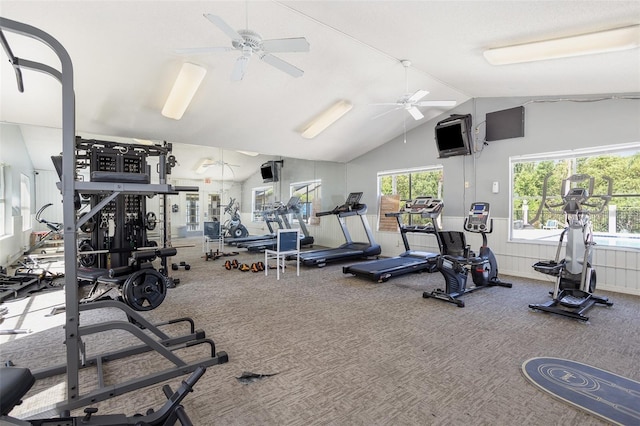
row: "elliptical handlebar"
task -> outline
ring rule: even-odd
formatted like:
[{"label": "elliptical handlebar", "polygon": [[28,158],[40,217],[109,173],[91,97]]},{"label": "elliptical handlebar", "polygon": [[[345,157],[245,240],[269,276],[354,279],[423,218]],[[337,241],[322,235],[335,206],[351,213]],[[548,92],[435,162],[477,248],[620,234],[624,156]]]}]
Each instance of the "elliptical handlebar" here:
[{"label": "elliptical handlebar", "polygon": [[[594,187],[594,177],[586,174],[574,174],[563,180],[561,185],[562,197],[562,202],[555,204],[551,204],[544,200],[543,205],[550,213],[557,214],[599,214],[603,212],[612,198],[613,186],[613,180],[607,176],[600,177],[607,182],[607,194],[599,195],[593,195]],[[589,181],[588,188],[580,187],[570,188],[571,183],[585,182],[583,181]],[[545,179],[544,185],[546,190],[547,181],[551,174],[550,173]],[[599,200],[603,202],[588,202],[589,200]],[[563,209],[557,211],[558,206]]]}]

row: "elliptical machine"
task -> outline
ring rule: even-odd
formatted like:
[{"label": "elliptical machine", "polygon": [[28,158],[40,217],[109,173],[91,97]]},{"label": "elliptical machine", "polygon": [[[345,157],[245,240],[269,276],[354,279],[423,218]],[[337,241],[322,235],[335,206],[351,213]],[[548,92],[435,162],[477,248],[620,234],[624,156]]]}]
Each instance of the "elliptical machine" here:
[{"label": "elliptical machine", "polygon": [[245,226],[241,224],[240,214],[238,213],[239,207],[238,203],[236,203],[234,198],[231,198],[227,206],[225,207],[224,212],[225,214],[229,214],[231,217],[224,222],[223,227],[223,235],[228,237],[235,238],[243,238],[248,236],[248,231]]},{"label": "elliptical machine", "polygon": [[[562,203],[550,204],[543,200],[544,207],[552,213],[566,215],[566,226],[561,234],[554,260],[537,262],[532,266],[536,271],[557,277],[551,301],[543,304],[530,304],[529,307],[535,310],[553,313],[584,321],[590,318],[584,314],[596,304],[608,306],[614,305],[606,298],[593,295],[596,287],[596,271],[592,264],[592,258],[594,242],[590,215],[602,213],[610,201],[612,193],[612,179],[603,175],[608,187],[607,195],[592,195],[594,190],[594,177],[584,174],[575,174],[563,180],[561,185]],[[566,241],[565,258],[560,261],[560,255],[565,235]],[[549,176],[545,177],[543,194],[546,193]],[[588,183],[588,187],[573,186],[584,182]]]},{"label": "elliptical machine", "polygon": [[[461,295],[492,286],[512,287],[511,283],[502,282],[498,276],[498,270],[497,259],[487,243],[487,235],[493,231],[493,221],[490,217],[490,204],[485,202],[475,202],[471,206],[467,217],[464,222],[464,231],[482,234],[482,243],[477,256],[466,243],[464,232],[456,231],[438,231],[436,234],[441,253],[437,261],[437,268],[442,274],[445,279],[445,290],[439,289],[429,292],[423,292],[423,298],[434,298],[453,303],[460,307],[465,307],[464,301],[458,299]],[[470,271],[474,286],[467,288],[467,279]]]}]

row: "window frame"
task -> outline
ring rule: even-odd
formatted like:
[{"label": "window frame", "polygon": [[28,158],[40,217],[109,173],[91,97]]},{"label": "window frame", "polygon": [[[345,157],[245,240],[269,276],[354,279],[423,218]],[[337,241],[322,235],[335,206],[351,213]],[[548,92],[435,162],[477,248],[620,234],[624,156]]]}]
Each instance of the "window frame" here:
[{"label": "window frame", "polygon": [[31,182],[28,176],[20,172],[20,209],[22,220],[22,231],[27,231],[32,229],[31,210]]},{"label": "window frame", "polygon": [[[544,208],[539,219],[539,227],[535,228],[537,237],[533,232],[529,232],[529,219],[536,216],[536,210],[529,210],[526,218],[522,212],[522,219],[516,212],[516,200],[521,197],[515,193],[516,175],[515,169],[517,164],[568,161],[572,168],[572,174],[578,172],[579,163],[587,159],[621,154],[636,155],[640,154],[640,142],[628,143],[594,147],[515,156],[509,157],[509,210],[508,233],[510,242],[516,242],[552,244],[557,244],[559,236],[563,229],[564,220],[560,220],[557,230],[547,226],[545,217],[552,214],[544,215]],[[612,232],[594,229],[594,238],[597,243],[608,248],[640,248],[640,232]],[[614,178],[614,196],[607,209],[600,215],[608,215],[607,222],[611,219],[611,215],[616,214],[615,199],[625,197],[640,197],[640,194],[616,194]],[[548,219],[558,219],[555,217],[548,217]],[[541,193],[536,197],[542,197]],[[595,215],[591,215],[593,220]]]},{"label": "window frame", "polygon": [[[275,204],[275,191],[273,185],[264,185],[266,186],[253,187],[251,190],[251,209],[252,215],[251,222],[257,223],[264,222],[263,211],[265,210],[265,206],[269,206]],[[265,192],[265,202],[261,206],[263,207],[259,210],[257,210],[256,196],[258,192]],[[267,194],[270,190],[272,194]]]},{"label": "window frame", "polygon": [[[304,207],[302,208],[301,215],[305,224],[310,224],[312,221],[313,215],[312,217],[313,210],[308,199],[308,194],[315,193],[313,200],[317,200],[321,202],[322,198],[322,179],[313,179],[313,180],[290,183],[289,187],[290,191],[290,197],[295,195],[295,187],[300,187],[298,190],[303,187],[315,186],[311,192],[307,189],[306,193],[307,195],[307,201],[302,201],[303,197],[301,197],[301,203]],[[291,223],[298,223],[298,219],[294,216],[291,221]]]},{"label": "window frame", "polygon": [[[382,194],[382,178],[391,176],[409,175],[409,198],[413,199],[419,196],[433,196],[441,200],[444,195],[444,164],[434,164],[432,165],[402,169],[380,171],[376,173],[378,201],[378,213],[376,230],[379,232],[400,232],[397,228],[397,221],[393,219],[394,227],[394,231],[387,229],[381,229],[381,218],[384,222],[387,218],[383,215],[388,212],[383,210],[383,196],[388,195],[397,195],[397,188],[394,188],[394,194]],[[411,175],[419,173],[428,173],[433,172],[439,173],[439,182],[436,194],[414,194],[413,191]],[[402,222],[408,225],[417,224],[426,224],[430,219],[413,217],[416,216],[407,214],[402,217]]]}]

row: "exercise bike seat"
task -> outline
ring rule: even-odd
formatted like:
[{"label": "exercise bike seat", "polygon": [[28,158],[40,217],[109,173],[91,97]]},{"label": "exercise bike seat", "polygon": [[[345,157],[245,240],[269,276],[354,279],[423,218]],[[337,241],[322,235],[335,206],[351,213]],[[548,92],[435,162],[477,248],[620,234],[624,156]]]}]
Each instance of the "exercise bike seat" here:
[{"label": "exercise bike seat", "polygon": [[31,388],[35,382],[35,378],[28,368],[12,367],[0,367],[0,415],[7,415],[14,407],[20,403],[22,398]]}]

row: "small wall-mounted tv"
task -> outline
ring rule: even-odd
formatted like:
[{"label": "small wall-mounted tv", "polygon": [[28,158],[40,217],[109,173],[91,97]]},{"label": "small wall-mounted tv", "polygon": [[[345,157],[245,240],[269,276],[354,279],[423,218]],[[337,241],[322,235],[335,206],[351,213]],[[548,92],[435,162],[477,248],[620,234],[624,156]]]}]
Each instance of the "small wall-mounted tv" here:
[{"label": "small wall-mounted tv", "polygon": [[262,164],[260,169],[262,178],[264,183],[273,182],[278,182],[279,179],[278,174],[278,169],[276,161],[270,161]]},{"label": "small wall-mounted tv", "polygon": [[439,154],[439,158],[443,158],[461,155],[470,155],[472,152],[472,142],[471,133],[472,119],[470,114],[464,115],[453,115],[448,118],[437,123],[435,129],[435,135],[436,143]]},{"label": "small wall-mounted tv", "polygon": [[498,141],[502,139],[520,138],[524,136],[524,107],[522,106],[506,109],[487,113],[487,134],[485,138],[488,141]]}]

